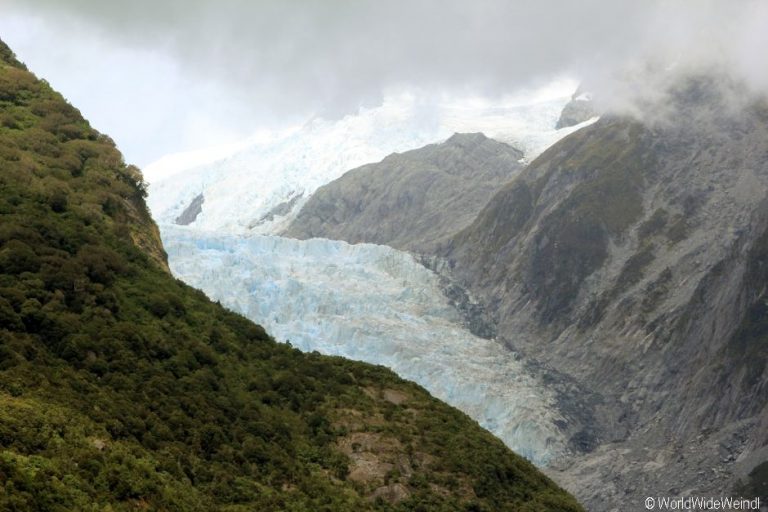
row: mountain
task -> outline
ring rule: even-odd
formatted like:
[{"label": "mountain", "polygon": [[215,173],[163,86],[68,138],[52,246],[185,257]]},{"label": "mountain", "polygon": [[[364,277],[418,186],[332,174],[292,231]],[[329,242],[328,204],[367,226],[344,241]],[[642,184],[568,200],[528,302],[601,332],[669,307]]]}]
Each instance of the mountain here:
[{"label": "mountain", "polygon": [[[256,169],[273,168],[267,187],[245,172],[237,189],[238,196],[261,197],[252,203],[226,200],[225,188],[217,187],[219,217],[213,225],[200,217],[213,195],[213,187],[193,198],[179,216],[162,215],[159,224],[173,274],[226,306],[267,327],[271,334],[305,351],[315,351],[383,365],[424,386],[430,393],[463,411],[501,439],[508,446],[540,466],[580,448],[574,441],[590,421],[578,402],[561,409],[560,398],[570,386],[549,372],[544,373],[491,339],[492,330],[466,291],[421,265],[410,253],[375,244],[350,244],[321,238],[300,241],[275,234],[282,223],[295,217],[302,204],[314,204],[327,188],[335,191],[338,181],[273,207],[264,216],[267,222],[251,229],[244,226],[254,207],[265,209],[270,195],[258,196],[266,190],[311,190],[308,184],[331,178],[339,170],[326,166],[327,161],[346,162],[349,144],[370,148],[404,135],[414,137],[413,143],[426,132],[414,126],[414,111],[398,119],[399,129],[380,129],[391,124],[392,104],[323,124],[323,130],[302,129],[288,140],[279,139],[256,151],[249,150],[190,172],[192,176],[215,175],[213,183],[228,182],[235,160]],[[389,222],[404,234],[418,226],[435,238],[446,236],[467,225],[497,189],[522,169],[523,152],[477,133],[454,135],[444,142],[389,157],[360,169],[364,182],[374,183],[365,212],[371,222],[379,222],[373,209],[391,208]],[[566,96],[553,107],[550,101],[497,109],[442,111],[444,126],[482,124],[488,127],[512,127],[531,156],[552,138],[565,136],[569,130],[555,131],[553,127]],[[165,204],[186,186],[187,173],[155,168],[150,174],[169,176],[162,186],[149,186],[149,204]],[[400,211],[375,197],[397,175],[397,194],[412,194],[413,205]],[[440,216],[423,223],[419,216],[428,209]],[[338,180],[341,184],[359,172],[354,170]],[[342,153],[332,161],[324,156],[336,150]],[[294,166],[297,154],[302,155],[303,166]],[[356,189],[341,201],[355,200]],[[328,145],[328,135],[340,136]],[[355,222],[353,214],[342,225]]]},{"label": "mountain", "polygon": [[163,246],[144,202],[145,186],[137,169],[126,165],[111,139],[92,129],[75,108],[21,65],[6,46],[0,42],[0,215],[0,482],[0,508],[7,510],[474,510],[582,510],[576,502],[533,467],[461,413],[381,367],[305,353],[274,341],[262,328],[221,307],[168,273]]},{"label": "mountain", "polygon": [[396,104],[363,111],[359,115],[346,117],[337,121],[315,119],[303,126],[295,127],[284,132],[262,136],[224,158],[186,169],[166,169],[150,166],[146,176],[152,190],[148,200],[154,218],[161,224],[193,225],[198,230],[239,233],[269,233],[285,228],[294,214],[317,188],[335,179],[350,169],[371,161],[376,161],[393,152],[415,148],[448,136],[438,125],[413,126],[412,113],[407,106]]},{"label": "mountain", "polygon": [[351,243],[364,242],[387,245],[400,249],[423,253],[430,252],[442,240],[467,227],[499,188],[514,177],[522,168],[523,153],[505,144],[477,134],[456,134],[443,143],[389,156],[380,162],[366,165],[348,172],[338,179],[318,189],[302,208],[283,235],[303,239],[316,237],[343,240]]},{"label": "mountain", "polygon": [[766,244],[768,237],[768,105],[721,76],[695,76],[680,81],[666,93],[666,110],[648,111],[644,119],[608,115],[556,143],[493,197],[474,222],[437,251],[447,259],[453,277],[479,297],[495,321],[499,338],[520,352],[562,372],[598,395],[592,452],[550,469],[592,509],[607,510],[659,492],[669,494],[723,493],[741,482],[758,489],[768,457],[768,360]]},{"label": "mountain", "polygon": [[541,97],[534,95],[529,98],[520,98],[508,105],[467,105],[453,101],[429,103],[409,96],[388,98],[380,107],[368,108],[335,120],[316,118],[303,125],[276,132],[264,132],[229,148],[215,148],[164,158],[144,169],[149,188],[148,204],[159,225],[187,225],[199,231],[242,234],[274,234],[284,231],[317,189],[337,179],[351,169],[380,160],[390,155],[445,141],[455,132],[482,132],[522,150],[526,159],[532,159],[545,148],[582,125],[556,130],[554,125],[569,96]]}]

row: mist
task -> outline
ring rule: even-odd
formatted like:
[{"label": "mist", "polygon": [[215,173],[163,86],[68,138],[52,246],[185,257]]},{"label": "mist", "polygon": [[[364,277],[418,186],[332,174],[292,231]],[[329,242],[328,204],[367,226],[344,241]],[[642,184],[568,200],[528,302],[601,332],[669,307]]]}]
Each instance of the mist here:
[{"label": "mist", "polygon": [[[213,144],[226,142],[258,128],[284,126],[315,116],[334,118],[380,103],[391,91],[412,90],[427,97],[445,95],[482,97],[492,100],[566,76],[585,81],[608,110],[636,111],[636,97],[651,98],[670,75],[714,69],[727,73],[756,93],[768,91],[768,68],[763,64],[762,50],[768,46],[768,3],[760,1],[613,1],[605,0],[517,2],[498,0],[427,0],[382,2],[366,1],[162,1],[104,2],[93,0],[4,0],[0,34],[37,70],[55,75],[50,78],[99,125],[101,121],[128,152],[144,163],[166,152],[198,145],[205,140]],[[154,140],[139,135],[139,124],[131,116],[140,115]],[[109,115],[91,113],[88,106],[96,100]],[[124,108],[104,106],[111,99],[127,103]]]}]

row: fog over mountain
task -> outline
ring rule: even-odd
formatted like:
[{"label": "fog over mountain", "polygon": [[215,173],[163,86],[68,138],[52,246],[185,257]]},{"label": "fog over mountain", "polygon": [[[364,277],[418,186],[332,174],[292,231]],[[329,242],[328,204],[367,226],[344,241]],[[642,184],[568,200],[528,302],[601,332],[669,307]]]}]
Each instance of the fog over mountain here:
[{"label": "fog over mountain", "polygon": [[[758,92],[768,87],[768,72],[754,49],[768,46],[768,5],[760,1],[643,2],[588,0],[576,3],[551,0],[533,3],[486,0],[470,3],[434,0],[382,2],[181,1],[109,3],[94,1],[5,0],[0,29],[22,58],[59,86],[100,127],[113,134],[132,160],[144,165],[168,152],[231,141],[260,128],[286,127],[317,115],[332,119],[356,111],[361,106],[375,106],[394,91],[420,91],[426,102],[439,95],[484,98],[494,101],[519,90],[534,87],[566,74],[584,80],[605,107],[636,112],[635,99],[655,99],[661,79],[673,72],[720,68]],[[149,117],[157,130],[138,129]]]}]

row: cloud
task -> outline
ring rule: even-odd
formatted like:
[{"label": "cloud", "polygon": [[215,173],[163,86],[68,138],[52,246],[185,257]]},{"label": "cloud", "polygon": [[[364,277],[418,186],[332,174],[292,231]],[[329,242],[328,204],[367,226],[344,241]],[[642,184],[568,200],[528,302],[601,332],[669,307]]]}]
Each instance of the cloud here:
[{"label": "cloud", "polygon": [[81,26],[83,21],[103,38],[130,46],[156,48],[172,54],[186,71],[227,82],[272,105],[277,111],[294,108],[345,111],[367,101],[376,101],[386,87],[414,84],[427,88],[470,89],[479,94],[501,94],[520,84],[535,82],[569,68],[581,60],[616,51],[618,46],[630,47],[641,34],[642,23],[626,22],[647,16],[638,3],[586,0],[579,2],[541,0],[537,2],[432,0],[358,1],[331,0],[187,1],[135,0],[131,2],[18,0],[8,0],[12,10],[41,17],[53,26]]},{"label": "cloud", "polygon": [[583,77],[617,106],[639,88],[616,82],[617,71],[640,62],[658,62],[657,70],[675,62],[680,70],[718,65],[759,91],[768,89],[768,68],[762,62],[763,49],[768,47],[768,3],[758,0],[642,0],[521,1],[507,0],[218,0],[134,0],[130,2],[105,2],[101,0],[4,0],[4,11],[28,19],[36,19],[67,48],[80,39],[105,50],[91,54],[93,58],[107,59],[126,48],[147,56],[148,63],[167,58],[172,64],[160,70],[134,62],[137,81],[156,80],[150,73],[166,74],[181,98],[194,89],[184,108],[189,109],[193,99],[201,110],[221,108],[233,112],[232,125],[259,125],[291,121],[314,114],[332,117],[355,111],[359,106],[379,103],[388,90],[411,87],[437,94],[470,94],[492,98],[545,82],[564,73]]}]

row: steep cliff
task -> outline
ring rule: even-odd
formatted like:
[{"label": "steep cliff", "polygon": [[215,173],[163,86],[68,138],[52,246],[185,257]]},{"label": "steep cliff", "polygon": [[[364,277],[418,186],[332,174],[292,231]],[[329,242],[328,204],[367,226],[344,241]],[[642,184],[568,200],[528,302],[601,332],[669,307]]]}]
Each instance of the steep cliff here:
[{"label": "steep cliff", "polygon": [[522,153],[510,146],[477,134],[456,134],[443,143],[389,156],[379,163],[369,164],[348,172],[338,179],[318,189],[286,231],[284,235],[301,239],[317,237],[342,240],[352,243],[364,242],[381,244],[422,253],[431,252],[440,242],[468,225],[501,185],[514,178],[522,168]]},{"label": "steep cliff", "polygon": [[564,480],[578,476],[572,483],[587,504],[601,510],[657,492],[701,491],[722,492],[766,458],[767,370],[765,241],[768,223],[768,107],[722,77],[692,77],[669,90],[664,112],[653,111],[643,120],[607,116],[552,146],[492,199],[472,224],[438,251],[449,260],[454,276],[483,298],[504,342],[575,378],[579,383],[601,395],[596,451],[555,468]]},{"label": "steep cliff", "polygon": [[0,507],[4,510],[414,510],[582,510],[573,499],[467,417],[381,367],[301,352],[273,341],[262,328],[229,311],[169,275],[155,224],[147,212],[140,172],[125,164],[111,140],[92,129],[75,108],[18,63],[9,49],[0,42],[0,392]]}]

